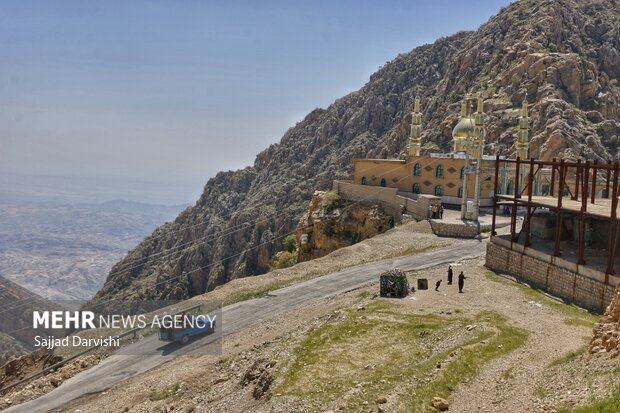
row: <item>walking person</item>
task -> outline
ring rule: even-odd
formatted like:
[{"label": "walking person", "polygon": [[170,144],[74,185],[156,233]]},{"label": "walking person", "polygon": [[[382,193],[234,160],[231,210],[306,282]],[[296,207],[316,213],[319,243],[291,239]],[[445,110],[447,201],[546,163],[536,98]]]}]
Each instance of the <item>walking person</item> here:
[{"label": "walking person", "polygon": [[432,205],[429,205],[428,208],[428,217],[429,219],[433,218],[432,215]]},{"label": "walking person", "polygon": [[440,280],[436,282],[436,286],[435,291],[439,291],[438,290],[441,284],[442,280],[440,278]]},{"label": "walking person", "polygon": [[448,269],[448,285],[452,285],[453,277],[453,271],[451,265],[450,265]]},{"label": "walking person", "polygon": [[464,280],[468,277],[464,276],[464,274],[462,270],[458,277],[459,294],[460,293],[464,292],[462,291],[464,286]]},{"label": "walking person", "polygon": [[442,219],[443,219],[444,208],[443,204],[441,204],[439,210],[439,218]]}]

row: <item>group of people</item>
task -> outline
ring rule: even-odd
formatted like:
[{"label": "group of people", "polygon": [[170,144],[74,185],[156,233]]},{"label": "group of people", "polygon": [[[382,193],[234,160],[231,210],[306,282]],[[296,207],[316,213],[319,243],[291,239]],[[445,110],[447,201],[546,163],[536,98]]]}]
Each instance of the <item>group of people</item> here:
[{"label": "group of people", "polygon": [[438,204],[440,205],[429,205],[428,210],[428,218],[431,219],[438,219],[436,218],[442,219],[443,217],[444,208],[443,204]]},{"label": "group of people", "polygon": [[[464,284],[464,280],[468,277],[465,276],[463,271],[462,270],[458,276],[458,281],[459,293],[463,293]],[[448,285],[452,285],[453,279],[453,270],[451,266],[449,266],[448,271]],[[439,288],[441,284],[442,280],[440,279],[441,280],[437,281],[435,291],[439,291]]]}]

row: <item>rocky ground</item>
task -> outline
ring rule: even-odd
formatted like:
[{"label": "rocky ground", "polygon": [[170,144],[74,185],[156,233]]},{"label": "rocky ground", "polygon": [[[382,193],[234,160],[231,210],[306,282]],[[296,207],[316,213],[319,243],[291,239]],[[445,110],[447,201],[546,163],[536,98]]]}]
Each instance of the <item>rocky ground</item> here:
[{"label": "rocky ground", "polygon": [[[102,350],[91,354],[80,357],[51,372],[46,375],[16,387],[8,393],[0,395],[0,410],[38,397],[49,392],[70,378],[82,371],[99,363],[103,358],[107,357],[107,353]],[[38,372],[42,369],[61,361],[62,357],[40,352],[34,352],[12,361],[0,367],[0,386],[7,386]]]},{"label": "rocky ground", "polygon": [[[617,360],[584,356],[596,317],[574,307],[562,304],[528,288],[488,272],[481,261],[455,263],[455,269],[468,275],[464,294],[459,294],[455,285],[446,285],[444,267],[410,275],[411,280],[424,276],[432,282],[445,278],[439,291],[419,291],[402,300],[378,298],[377,285],[317,303],[227,338],[223,356],[183,357],[102,393],[77,402],[66,411],[101,411],[158,412],[173,411],[197,412],[384,411],[432,411],[433,397],[443,398],[454,412],[547,411],[583,404],[610,396],[618,379]],[[399,334],[405,319],[413,323],[404,327],[411,335]],[[438,408],[443,401],[436,399]]]}]

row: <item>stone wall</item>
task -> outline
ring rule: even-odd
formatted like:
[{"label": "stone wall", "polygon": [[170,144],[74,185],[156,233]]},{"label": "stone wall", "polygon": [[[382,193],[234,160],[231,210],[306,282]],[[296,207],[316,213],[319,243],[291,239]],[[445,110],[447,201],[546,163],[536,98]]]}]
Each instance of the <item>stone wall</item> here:
[{"label": "stone wall", "polygon": [[381,187],[365,185],[360,185],[344,181],[334,181],[333,188],[342,198],[352,201],[357,201],[363,204],[379,204],[387,214],[393,217],[396,223],[401,222],[403,213],[408,213],[418,220],[428,219],[428,205],[438,205],[441,201],[439,197],[421,194],[414,197],[405,197],[397,194],[398,188]]},{"label": "stone wall", "polygon": [[559,298],[598,313],[602,313],[611,301],[618,281],[616,277],[609,277],[609,283],[605,284],[605,274],[580,265],[579,272],[569,270],[555,262],[556,257],[518,245],[497,237],[492,237],[487,246],[486,266],[494,271],[513,275],[518,279]]},{"label": "stone wall", "polygon": [[474,223],[448,223],[440,220],[432,219],[430,221],[432,230],[436,235],[444,237],[467,238],[475,238],[478,234],[478,226]]},{"label": "stone wall", "polygon": [[343,181],[333,181],[333,189],[343,198],[350,201],[354,201],[369,205],[374,204],[379,204],[387,214],[393,218],[395,223],[400,223],[402,220],[402,213],[405,206],[400,204],[396,198],[397,188],[382,187],[359,185]]}]

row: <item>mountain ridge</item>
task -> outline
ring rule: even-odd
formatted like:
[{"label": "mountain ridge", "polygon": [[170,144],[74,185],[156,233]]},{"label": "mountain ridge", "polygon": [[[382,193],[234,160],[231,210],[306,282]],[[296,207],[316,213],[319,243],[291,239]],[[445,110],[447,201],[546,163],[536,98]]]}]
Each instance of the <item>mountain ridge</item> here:
[{"label": "mountain ridge", "polygon": [[458,106],[463,98],[477,92],[484,94],[487,131],[487,153],[511,154],[520,103],[527,98],[531,109],[531,155],[542,159],[587,157],[601,161],[617,158],[620,129],[620,91],[617,86],[620,75],[620,7],[617,1],[551,0],[540,1],[522,0],[504,8],[476,31],[460,32],[399,55],[378,70],[362,88],[338,99],[325,109],[317,108],[285,133],[281,140],[258,154],[253,165],[236,171],[221,172],[209,180],[196,204],[182,212],[176,220],[157,229],[112,269],[104,286],[94,298],[183,298],[208,291],[232,279],[268,272],[271,257],[281,249],[281,238],[294,230],[314,191],[329,188],[333,179],[349,179],[353,158],[382,158],[402,156],[408,140],[409,111],[416,95],[421,97],[423,113],[423,151],[450,150],[452,129],[457,120]]}]

